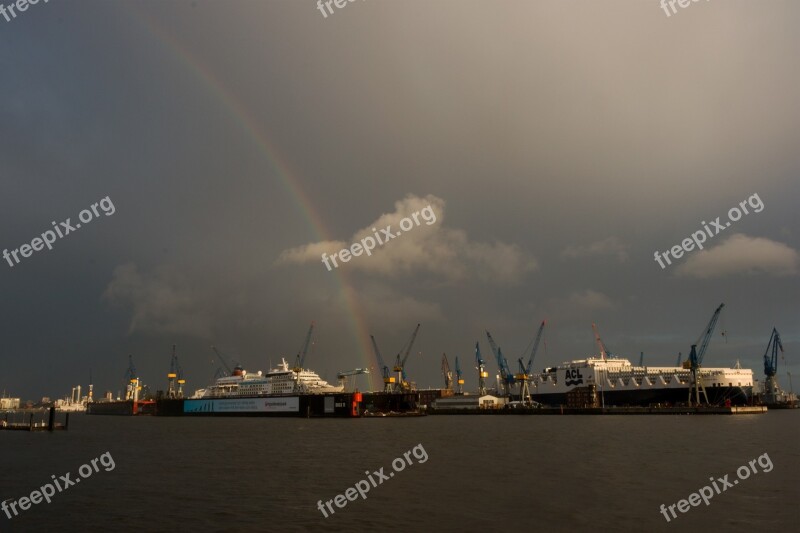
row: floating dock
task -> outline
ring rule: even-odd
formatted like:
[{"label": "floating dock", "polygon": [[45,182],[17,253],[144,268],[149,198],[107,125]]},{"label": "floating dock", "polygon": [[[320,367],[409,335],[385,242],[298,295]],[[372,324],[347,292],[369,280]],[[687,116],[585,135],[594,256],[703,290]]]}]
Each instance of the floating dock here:
[{"label": "floating dock", "polygon": [[432,408],[428,410],[428,414],[435,415],[742,415],[763,414],[768,411],[767,406],[739,406],[717,407],[711,406],[693,407],[686,406],[682,407],[624,407],[572,408],[568,407],[516,408],[438,409]]}]

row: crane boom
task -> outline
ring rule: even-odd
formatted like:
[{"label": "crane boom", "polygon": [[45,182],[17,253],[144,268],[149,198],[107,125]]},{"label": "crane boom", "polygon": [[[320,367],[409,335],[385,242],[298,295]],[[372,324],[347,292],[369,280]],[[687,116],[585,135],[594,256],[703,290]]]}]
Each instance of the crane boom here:
[{"label": "crane boom", "polygon": [[532,369],[532,365],[536,354],[537,353],[539,344],[543,334],[546,323],[544,319],[541,323],[536,336],[530,356],[528,361],[527,366],[521,366],[521,369],[525,369],[524,374],[530,374]]},{"label": "crane boom", "polygon": [[384,385],[384,392],[393,392],[395,380],[395,378],[389,375],[389,367],[385,363],[380,352],[376,341],[374,336],[370,335],[374,350],[377,358],[381,367],[383,377]]},{"label": "crane boom", "polygon": [[421,325],[418,323],[407,345],[407,346],[401,361],[398,353],[398,358],[401,362],[400,366],[404,368],[407,360],[410,354],[411,349],[414,343]]},{"label": "crane boom", "polygon": [[445,382],[445,389],[452,390],[453,382],[453,375],[451,370],[445,353],[443,353],[441,366],[442,372]]},{"label": "crane boom", "polygon": [[[694,345],[700,344],[700,349],[696,352],[698,366],[703,364],[703,357],[705,357],[708,346],[714,333],[714,329],[717,325],[717,322],[725,304],[721,303],[717,309],[711,317],[705,330],[700,335]],[[723,330],[722,335],[726,334]]]},{"label": "crane boom", "polygon": [[294,368],[294,372],[299,372],[302,370],[307,352],[311,341],[313,331],[316,323],[312,321],[306,336],[303,344],[296,357],[296,360]]},{"label": "crane boom", "polygon": [[773,328],[773,330],[764,355],[764,369],[766,377],[773,377],[777,374],[778,364],[778,350],[782,353],[784,352],[780,336],[776,328]]},{"label": "crane boom", "polygon": [[601,358],[604,360],[606,360],[608,356],[612,356],[611,352],[607,350],[607,349],[600,336],[599,331],[595,323],[593,323],[592,327],[594,334],[596,343],[600,352]]},{"label": "crane boom", "polygon": [[223,356],[216,347],[215,345],[210,346],[217,356],[219,360],[223,365],[227,371],[229,376],[233,374],[233,372],[226,362]]}]

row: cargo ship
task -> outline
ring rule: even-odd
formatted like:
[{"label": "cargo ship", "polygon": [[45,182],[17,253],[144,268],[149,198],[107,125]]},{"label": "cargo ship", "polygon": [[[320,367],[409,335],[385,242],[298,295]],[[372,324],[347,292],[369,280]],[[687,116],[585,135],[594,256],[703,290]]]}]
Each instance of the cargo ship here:
[{"label": "cargo ship", "polygon": [[[628,359],[615,357],[591,357],[585,359],[569,361],[555,367],[546,368],[540,373],[532,374],[529,379],[529,387],[531,398],[538,403],[549,406],[569,405],[568,395],[588,390],[593,397],[591,403],[622,406],[674,405],[688,402],[693,382],[691,370],[683,367],[664,367],[634,366]],[[698,372],[710,405],[746,405],[751,403],[753,392],[753,370],[741,368],[738,364],[733,368],[700,368]]]}]

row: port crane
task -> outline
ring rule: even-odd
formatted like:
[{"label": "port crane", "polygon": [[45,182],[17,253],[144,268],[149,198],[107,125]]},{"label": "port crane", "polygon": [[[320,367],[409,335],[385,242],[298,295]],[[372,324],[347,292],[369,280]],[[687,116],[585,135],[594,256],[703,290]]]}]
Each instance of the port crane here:
[{"label": "port crane", "polygon": [[682,352],[679,352],[676,363],[675,367],[680,367],[681,365],[682,356]]},{"label": "port crane", "polygon": [[168,385],[167,398],[183,398],[183,385],[185,384],[185,380],[183,379],[182,370],[179,364],[178,357],[176,353],[176,345],[173,343],[172,350],[172,354],[169,373],[167,374],[168,380]]},{"label": "port crane", "polygon": [[[692,345],[688,360],[683,364],[684,368],[688,368],[691,372],[692,378],[692,385],[689,391],[689,405],[700,405],[700,396],[701,392],[705,399],[705,403],[708,404],[708,397],[702,381],[700,370],[705,354],[712,337],[715,328],[725,304],[721,303],[714,313],[705,329],[696,342]],[[697,347],[698,343],[700,346],[699,350]],[[725,335],[724,330],[721,334]]]},{"label": "port crane", "polygon": [[365,368],[358,368],[348,371],[341,372],[337,374],[337,378],[341,383],[346,391],[348,383],[347,378],[351,376],[355,376],[367,374],[370,374],[369,369]]},{"label": "port crane", "polygon": [[457,355],[455,359],[456,383],[457,384],[456,391],[456,395],[463,395],[463,390],[464,380],[462,376],[462,372],[460,366],[458,357]]},{"label": "port crane", "polygon": [[301,387],[300,373],[302,372],[304,363],[311,341],[315,324],[313,320],[311,323],[303,344],[297,354],[295,360],[294,368],[292,369],[295,374],[295,381],[294,388],[296,392],[300,391]]},{"label": "port crane", "polygon": [[[778,366],[778,352],[780,352],[782,359],[784,350],[780,335],[776,328],[773,328],[764,356],[765,386],[765,403],[770,404],[782,403],[785,397],[783,392],[780,388],[776,378]],[[794,395],[790,392],[790,398],[794,401]]]},{"label": "port crane", "polygon": [[486,331],[487,336],[490,346],[495,357],[500,371],[502,387],[504,396],[509,396],[512,394],[512,390],[515,380],[513,373],[510,370],[506,359],[503,355],[500,347],[496,344],[489,331]]},{"label": "port crane", "polygon": [[643,367],[644,356],[644,352],[640,352],[640,356],[638,365],[639,367]]},{"label": "port crane", "polygon": [[452,391],[453,387],[453,374],[451,370],[445,353],[443,353],[441,366],[443,375],[445,382],[445,389]]},{"label": "port crane", "polygon": [[126,395],[124,399],[138,401],[138,393],[141,388],[136,369],[133,362],[132,355],[129,355],[129,366],[126,372]]},{"label": "port crane", "polygon": [[[224,367],[225,371],[218,367],[214,379],[226,376],[230,376],[234,374],[234,372],[226,362],[225,360],[225,356],[219,351],[215,345],[212,345],[211,348],[217,356],[217,358]],[[240,367],[241,365],[238,361],[231,359],[235,367]]]},{"label": "port crane", "polygon": [[370,335],[374,350],[382,371],[384,386],[384,392],[389,393],[394,392],[396,379],[390,375],[389,367],[385,364],[380,352],[374,336]]},{"label": "port crane", "polygon": [[597,325],[593,322],[592,327],[594,334],[596,343],[602,359],[605,360],[609,357],[615,357],[610,351],[608,351],[600,336],[599,331]]},{"label": "port crane", "polygon": [[520,372],[513,377],[519,382],[520,386],[519,392],[520,396],[520,400],[529,405],[533,403],[531,398],[529,384],[531,379],[532,365],[540,343],[547,320],[543,320],[540,325],[536,335],[528,362],[524,365],[522,356],[518,360],[519,368]]},{"label": "port crane", "polygon": [[408,381],[406,380],[405,365],[420,328],[420,324],[418,323],[412,334],[410,339],[405,347],[405,350],[401,359],[401,353],[397,353],[395,365],[392,370],[397,373],[397,382],[396,387],[399,392],[410,388]]},{"label": "port crane", "polygon": [[485,382],[485,380],[488,376],[488,372],[486,372],[485,367],[486,364],[481,355],[480,347],[478,342],[476,342],[475,349],[475,355],[477,366],[479,381],[478,380],[479,386],[478,390],[480,396],[484,396],[487,392]]}]

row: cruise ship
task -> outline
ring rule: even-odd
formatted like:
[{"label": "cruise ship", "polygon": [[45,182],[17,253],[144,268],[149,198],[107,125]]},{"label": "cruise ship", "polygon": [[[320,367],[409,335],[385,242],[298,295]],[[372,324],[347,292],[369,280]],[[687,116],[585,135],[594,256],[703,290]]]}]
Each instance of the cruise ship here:
[{"label": "cruise ship", "polygon": [[[692,383],[691,369],[680,367],[664,367],[634,366],[628,359],[613,357],[592,357],[584,359],[569,361],[530,376],[529,387],[532,400],[550,406],[566,405],[568,392],[590,391],[598,404],[624,406],[646,406],[656,404],[672,404],[687,403]],[[738,364],[733,368],[700,368],[699,375],[710,405],[748,405],[753,397],[753,370],[741,368]]]},{"label": "cruise ship", "polygon": [[220,377],[210,388],[197,390],[191,399],[252,397],[290,394],[337,393],[343,391],[343,386],[335,386],[331,385],[321,378],[317,373],[307,369],[301,369],[296,372],[290,368],[286,360],[282,358],[281,364],[276,368],[271,370],[265,375],[260,371],[254,374],[249,373],[240,366],[236,367],[231,376]]}]

